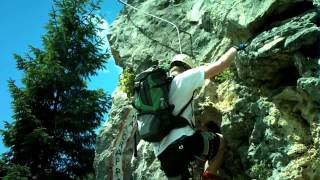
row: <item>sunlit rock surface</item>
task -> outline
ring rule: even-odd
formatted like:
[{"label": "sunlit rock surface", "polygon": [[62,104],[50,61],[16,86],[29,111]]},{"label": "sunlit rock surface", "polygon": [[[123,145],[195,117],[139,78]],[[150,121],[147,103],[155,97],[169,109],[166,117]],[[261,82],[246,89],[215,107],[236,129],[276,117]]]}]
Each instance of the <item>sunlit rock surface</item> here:
[{"label": "sunlit rock surface", "polygon": [[[239,53],[228,74],[220,81],[214,79],[206,82],[206,86],[199,90],[196,102],[196,114],[198,126],[210,120],[217,123],[226,140],[227,146],[224,163],[219,173],[222,179],[279,179],[320,180],[320,32],[319,1],[283,0],[272,0],[258,1],[254,0],[240,1],[194,0],[129,0],[128,3],[140,9],[139,11],[126,7],[113,24],[109,36],[112,52],[119,66],[132,68],[137,74],[153,64],[168,65],[171,57],[180,52],[179,41],[181,45],[181,51],[193,57],[195,64],[200,65],[216,61],[230,46],[245,42],[249,45],[245,51]],[[97,179],[152,179],[157,180],[166,179],[159,167],[159,163],[154,156],[151,144],[138,140],[137,157],[134,157],[134,112],[126,95],[118,90],[113,96],[113,104],[108,120],[98,136],[95,165]],[[150,13],[173,23],[180,31],[180,42],[175,26],[146,15],[142,12]],[[194,179],[199,179],[199,168],[201,161],[194,165]]]}]

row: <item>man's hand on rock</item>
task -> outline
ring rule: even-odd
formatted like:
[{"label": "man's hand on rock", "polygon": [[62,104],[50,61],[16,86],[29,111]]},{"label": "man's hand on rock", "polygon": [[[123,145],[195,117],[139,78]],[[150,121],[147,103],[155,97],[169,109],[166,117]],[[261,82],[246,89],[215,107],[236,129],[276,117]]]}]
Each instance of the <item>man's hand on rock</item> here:
[{"label": "man's hand on rock", "polygon": [[233,46],[237,51],[241,51],[245,49],[247,46],[247,44],[245,43],[241,43],[237,46]]}]

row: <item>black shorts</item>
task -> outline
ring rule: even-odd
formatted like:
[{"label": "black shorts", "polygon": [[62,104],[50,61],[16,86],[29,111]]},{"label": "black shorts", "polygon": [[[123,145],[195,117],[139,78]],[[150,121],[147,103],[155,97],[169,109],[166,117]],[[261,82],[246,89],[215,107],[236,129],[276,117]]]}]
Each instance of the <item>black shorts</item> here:
[{"label": "black shorts", "polygon": [[[163,170],[167,177],[173,177],[185,174],[188,170],[188,166],[192,160],[193,161],[194,161],[196,156],[198,157],[202,156],[204,145],[203,138],[200,132],[197,131],[196,133],[191,136],[184,136],[180,138],[177,140],[162,152],[158,157],[160,161],[161,165],[161,169]],[[213,157],[218,151],[220,142],[218,137],[217,134],[211,143],[214,143],[214,146],[210,146],[215,148],[210,151],[211,152]]]}]

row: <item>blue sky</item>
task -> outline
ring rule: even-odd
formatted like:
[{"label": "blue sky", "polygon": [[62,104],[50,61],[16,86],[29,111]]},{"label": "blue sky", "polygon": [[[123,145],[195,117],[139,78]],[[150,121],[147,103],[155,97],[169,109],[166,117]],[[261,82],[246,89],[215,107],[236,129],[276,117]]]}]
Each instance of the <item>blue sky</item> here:
[{"label": "blue sky", "polygon": [[[17,70],[13,54],[16,53],[22,56],[29,52],[28,45],[31,45],[38,48],[42,47],[41,37],[46,33],[44,26],[46,25],[49,19],[48,14],[52,8],[53,3],[52,0],[5,0],[0,2],[0,22],[1,26],[0,31],[0,65],[1,69],[0,74],[0,98],[1,96],[0,105],[0,129],[3,129],[5,120],[11,122],[13,113],[11,107],[11,98],[8,89],[8,85],[7,81],[11,79],[15,80],[18,86],[22,86],[21,81],[23,74],[22,72]],[[91,89],[102,88],[110,94],[112,93],[116,86],[121,69],[115,65],[112,57],[106,66],[107,69],[99,71],[98,76],[92,77],[88,87]],[[104,0],[102,7],[101,13],[109,24],[111,24],[123,6],[116,0]],[[2,143],[2,139],[1,137],[0,148],[0,154],[7,150]]]}]

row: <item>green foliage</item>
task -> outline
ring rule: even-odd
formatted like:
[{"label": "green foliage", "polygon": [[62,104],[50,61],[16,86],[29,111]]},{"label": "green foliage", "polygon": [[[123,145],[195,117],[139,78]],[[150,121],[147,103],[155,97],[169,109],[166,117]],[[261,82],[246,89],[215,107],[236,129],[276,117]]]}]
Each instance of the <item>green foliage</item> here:
[{"label": "green foliage", "polygon": [[6,124],[2,134],[4,138],[4,142],[10,149],[8,155],[7,162],[14,170],[6,169],[7,176],[16,172],[29,172],[34,179],[70,179],[83,178],[93,174],[93,164],[95,149],[96,129],[104,119],[104,115],[110,107],[110,96],[105,94],[104,90],[87,90],[86,81],[91,75],[95,75],[98,69],[102,69],[110,54],[102,51],[105,41],[98,34],[101,30],[98,26],[102,23],[101,19],[93,15],[99,8],[100,1],[93,3],[88,0],[56,0],[54,9],[50,14],[50,19],[46,27],[47,32],[43,37],[43,50],[30,46],[30,51],[26,57],[15,55],[18,69],[23,70],[25,75],[22,80],[24,86],[21,88],[16,86],[14,81],[9,81],[9,87],[13,100],[14,122]]},{"label": "green foliage", "polygon": [[222,73],[221,73],[218,75],[214,77],[213,81],[220,83],[224,82],[224,81],[232,79],[235,75],[233,71],[230,70],[230,68],[225,69]]},{"label": "green foliage", "polygon": [[92,173],[85,176],[86,177],[80,178],[79,177],[75,179],[80,180],[96,180],[95,176],[96,175]]},{"label": "green foliage", "polygon": [[269,168],[268,167],[266,163],[264,162],[260,162],[259,164],[258,162],[252,166],[249,171],[249,174],[251,178],[255,178],[261,180],[259,179],[264,180],[265,180],[272,175],[272,170]]},{"label": "green foliage", "polygon": [[10,163],[4,162],[6,161],[4,157],[1,157],[0,162],[0,178],[3,180],[26,180],[31,176],[29,168],[25,166],[17,165]]},{"label": "green foliage", "polygon": [[125,68],[123,72],[120,77],[119,86],[120,90],[126,93],[128,97],[129,97],[133,96],[134,86],[134,81],[135,75],[132,69],[130,68]]}]

